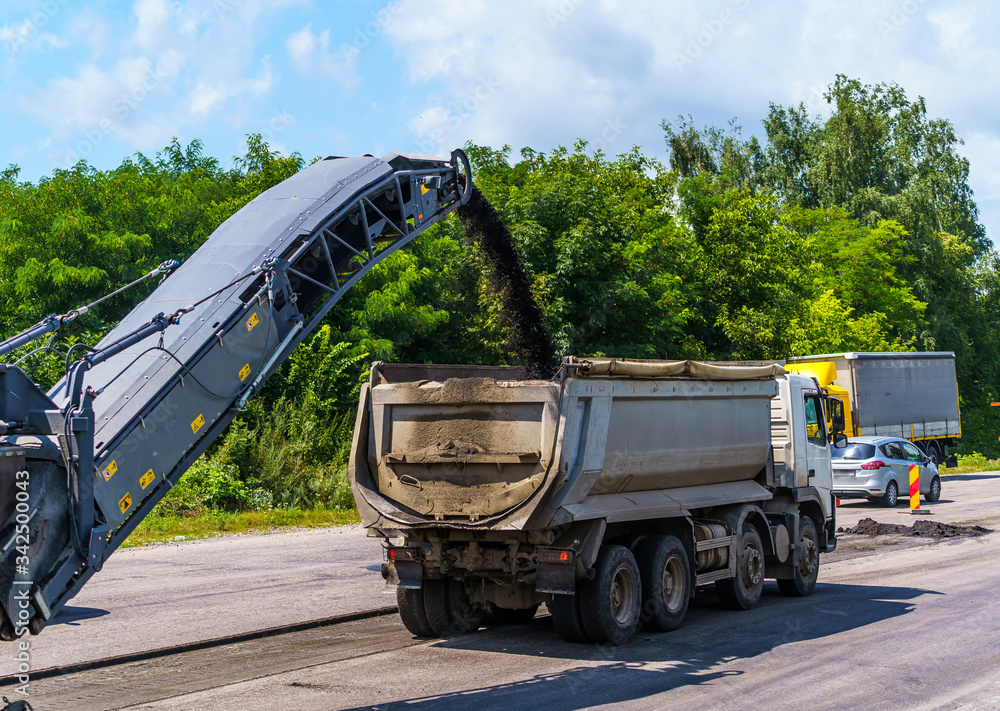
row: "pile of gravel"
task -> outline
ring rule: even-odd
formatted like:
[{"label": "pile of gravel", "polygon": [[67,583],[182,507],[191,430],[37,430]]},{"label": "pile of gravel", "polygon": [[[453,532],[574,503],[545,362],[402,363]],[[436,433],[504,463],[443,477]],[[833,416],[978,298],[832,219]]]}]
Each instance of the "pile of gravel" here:
[{"label": "pile of gravel", "polygon": [[838,533],[856,534],[873,536],[884,535],[904,535],[918,537],[948,538],[963,536],[978,536],[993,532],[992,530],[979,526],[960,526],[927,520],[919,520],[908,526],[898,524],[880,523],[871,518],[864,518],[856,526],[849,528],[839,527]]}]

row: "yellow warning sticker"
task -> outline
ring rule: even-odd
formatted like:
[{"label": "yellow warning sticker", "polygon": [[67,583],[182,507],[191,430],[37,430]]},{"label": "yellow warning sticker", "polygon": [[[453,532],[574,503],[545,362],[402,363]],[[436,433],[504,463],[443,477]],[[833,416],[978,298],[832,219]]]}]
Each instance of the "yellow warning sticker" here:
[{"label": "yellow warning sticker", "polygon": [[192,432],[197,433],[205,423],[205,420],[202,414],[198,414],[200,415],[191,423]]},{"label": "yellow warning sticker", "polygon": [[117,466],[116,461],[112,460],[110,464],[103,470],[102,475],[107,482],[117,471]]},{"label": "yellow warning sticker", "polygon": [[256,313],[253,313],[246,322],[247,330],[250,331],[260,322]]},{"label": "yellow warning sticker", "polygon": [[132,500],[130,494],[126,493],[119,501],[119,506],[122,513],[124,513],[129,509],[132,504]]},{"label": "yellow warning sticker", "polygon": [[249,375],[251,371],[249,364],[246,364],[239,372],[239,376],[241,381],[245,381],[245,380]]},{"label": "yellow warning sticker", "polygon": [[155,479],[155,475],[153,469],[149,469],[139,480],[140,485],[143,490],[148,487],[151,482]]}]

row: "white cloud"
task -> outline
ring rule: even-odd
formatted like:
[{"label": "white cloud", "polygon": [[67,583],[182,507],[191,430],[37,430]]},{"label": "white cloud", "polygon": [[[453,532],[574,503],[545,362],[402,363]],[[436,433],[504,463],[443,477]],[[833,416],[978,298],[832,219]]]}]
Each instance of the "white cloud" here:
[{"label": "white cloud", "polygon": [[[22,21],[5,25],[0,28],[0,40],[6,50],[12,53],[27,49],[63,48],[67,46],[68,42],[54,34],[42,32],[39,25],[44,26],[45,23],[30,18]],[[42,18],[49,18],[43,13],[37,13]]]},{"label": "white cloud", "polygon": [[355,82],[352,72],[356,55],[353,48],[330,51],[330,30],[326,29],[318,35],[313,32],[311,23],[307,23],[305,27],[289,36],[284,44],[291,60],[301,75],[306,76],[321,75],[335,80],[343,84],[351,84]]},{"label": "white cloud", "polygon": [[173,21],[175,17],[175,10],[167,0],[137,0],[133,7],[133,14],[136,19],[137,26],[134,35],[134,41],[140,50],[146,52],[155,52],[163,46],[176,31]]},{"label": "white cloud", "polygon": [[[1000,93],[1000,53],[996,51],[1000,9],[970,0],[888,0],[862,1],[806,0],[800,3],[763,3],[750,0],[709,0],[699,3],[669,0],[512,0],[504,1],[405,0],[386,28],[386,37],[407,64],[411,81],[426,91],[426,101],[409,109],[408,125],[422,147],[442,151],[470,140],[491,145],[527,145],[542,151],[581,137],[613,154],[637,144],[662,157],[665,153],[660,121],[691,113],[696,123],[720,123],[737,116],[747,132],[763,134],[760,122],[770,104],[804,104],[818,114],[829,110],[821,94],[840,72],[868,83],[897,82],[911,97],[925,96],[930,116],[952,119],[959,134],[1000,135],[995,123]],[[985,183],[973,157],[974,188],[981,202],[999,198]],[[968,82],[974,72],[976,88],[970,92]],[[495,88],[483,92],[484,82]]]},{"label": "white cloud", "polygon": [[227,97],[226,92],[221,88],[203,83],[199,83],[191,94],[191,111],[196,114],[201,115],[206,115],[213,112],[215,108],[221,105]]},{"label": "white cloud", "polygon": [[928,13],[928,18],[938,31],[939,45],[944,52],[953,57],[961,57],[974,48],[975,40],[973,29],[975,19],[972,12],[966,8],[957,7],[938,10]]},{"label": "white cloud", "polygon": [[99,55],[105,53],[114,47],[112,40],[112,28],[110,23],[99,15],[91,8],[85,8],[71,18],[67,24],[69,35],[75,42],[84,44]]}]

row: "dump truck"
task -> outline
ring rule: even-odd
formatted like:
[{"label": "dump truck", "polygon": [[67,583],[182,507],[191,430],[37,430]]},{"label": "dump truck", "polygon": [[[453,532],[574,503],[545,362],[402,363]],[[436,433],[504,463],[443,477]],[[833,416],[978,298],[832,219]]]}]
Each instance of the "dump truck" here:
[{"label": "dump truck", "polygon": [[689,361],[646,361],[567,357],[553,380],[530,380],[522,368],[375,363],[361,392],[348,474],[363,525],[385,544],[384,578],[395,587],[400,616],[409,631],[420,637],[443,637],[470,632],[483,624],[528,620],[546,603],[558,633],[568,642],[625,644],[641,622],[649,629],[671,630],[679,626],[697,589],[713,584],[723,606],[746,610],[759,602],[765,578],[774,578],[785,595],[808,596],[816,585],[820,553],[836,547],[830,450],[831,438],[845,439],[825,425],[825,395],[813,378],[784,372],[780,365],[730,366]]},{"label": "dump truck", "polygon": [[853,352],[788,358],[786,366],[787,371],[814,377],[832,398],[840,401],[833,406],[843,408],[847,436],[890,436],[911,440],[938,465],[949,461],[949,449],[956,446],[962,434],[954,352],[864,353]]},{"label": "dump truck", "polygon": [[214,442],[294,349],[316,329],[342,296],[379,263],[469,200],[473,187],[469,160],[462,151],[454,151],[449,159],[401,154],[324,158],[258,196],[222,224],[185,263],[165,262],[128,286],[159,277],[159,285],[92,348],[77,344],[66,353],[67,375],[47,393],[8,357],[28,358],[23,348],[81,318],[95,303],[46,319],[0,343],[0,640],[39,633],[79,591],[196,460]]}]

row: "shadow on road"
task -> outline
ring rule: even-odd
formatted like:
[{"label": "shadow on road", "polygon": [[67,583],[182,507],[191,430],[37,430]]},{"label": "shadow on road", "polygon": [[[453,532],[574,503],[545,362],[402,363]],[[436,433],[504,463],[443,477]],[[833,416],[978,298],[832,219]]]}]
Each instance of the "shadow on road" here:
[{"label": "shadow on road", "polygon": [[[682,628],[671,633],[639,632],[629,645],[618,647],[567,644],[558,638],[548,617],[538,617],[529,625],[494,629],[435,643],[432,647],[537,657],[541,666],[551,659],[578,660],[582,663],[566,670],[538,674],[519,681],[362,707],[357,709],[446,709],[535,707],[563,711],[642,699],[680,687],[703,685],[725,677],[743,675],[738,662],[761,657],[784,645],[827,637],[903,615],[913,610],[913,599],[936,591],[906,587],[820,584],[812,597],[801,599],[783,598],[771,582],[759,607],[746,613],[721,610],[713,593],[698,595]],[[483,677],[491,676],[491,668],[483,668]]]},{"label": "shadow on road", "polygon": [[79,621],[101,617],[110,614],[109,611],[97,608],[84,607],[64,606],[49,625],[67,624],[76,626]]}]

